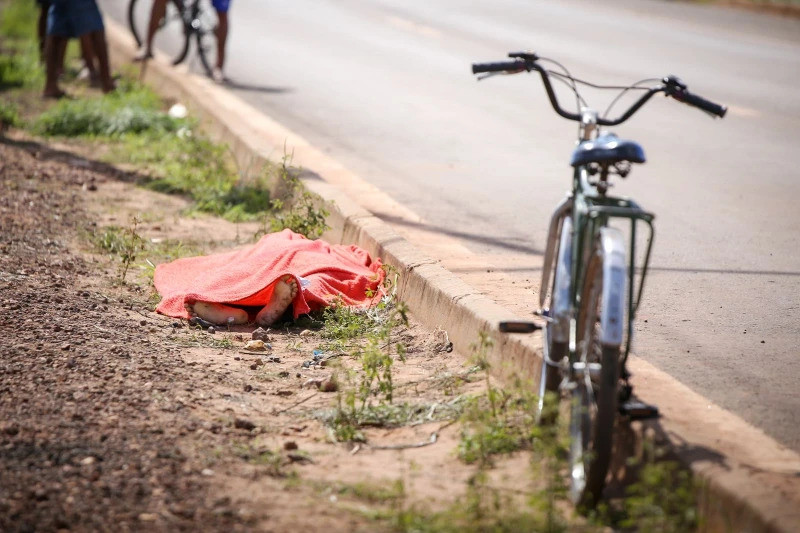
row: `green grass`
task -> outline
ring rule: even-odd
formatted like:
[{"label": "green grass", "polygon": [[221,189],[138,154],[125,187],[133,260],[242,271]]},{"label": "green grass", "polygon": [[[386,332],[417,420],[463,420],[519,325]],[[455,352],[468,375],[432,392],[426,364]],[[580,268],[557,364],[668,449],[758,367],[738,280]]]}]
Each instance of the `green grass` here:
[{"label": "green grass", "polygon": [[128,134],[139,134],[155,141],[165,137],[176,136],[179,128],[189,128],[189,122],[184,119],[174,119],[160,109],[160,102],[152,91],[123,77],[119,82],[117,90],[101,97],[94,98],[64,99],[40,115],[32,125],[33,131],[44,136],[84,137],[118,137]]},{"label": "green grass", "polygon": [[38,52],[32,48],[24,49],[25,48],[9,53],[0,52],[0,90],[5,90],[13,88],[28,88],[41,87],[44,82],[43,70],[38,63]]},{"label": "green grass", "polygon": [[[39,47],[37,35],[37,22],[39,11],[37,4],[29,0],[0,0],[0,91],[33,90],[40,91],[44,84],[44,68],[40,61]],[[73,52],[71,46],[68,50],[68,55]]]},{"label": "green grass", "polygon": [[278,178],[282,183],[285,190],[284,196],[270,200],[270,211],[262,220],[262,226],[255,236],[280,231],[286,228],[312,239],[320,237],[329,227],[326,222],[326,218],[330,213],[322,204],[319,198],[305,189],[296,175],[295,169],[289,167],[291,156],[287,153],[282,159],[281,164],[276,167]]},{"label": "green grass", "polygon": [[[516,490],[503,491],[493,486],[486,471],[479,470],[468,481],[465,493],[444,509],[436,510],[425,504],[409,504],[403,490],[398,497],[390,501],[391,505],[388,509],[364,512],[371,518],[389,527],[391,531],[404,532],[435,533],[506,533],[527,532],[557,533],[568,531],[564,519],[549,516],[527,503],[523,494]],[[580,530],[587,532],[598,530],[590,526]]]},{"label": "green grass", "polygon": [[40,115],[32,124],[32,131],[46,137],[77,137],[106,144],[110,149],[108,159],[113,163],[125,163],[134,166],[143,177],[139,185],[158,192],[181,195],[193,201],[193,210],[219,216],[233,221],[249,220],[264,215],[270,208],[269,175],[245,179],[238,175],[226,146],[211,141],[203,136],[197,123],[193,120],[173,118],[162,109],[162,102],[152,90],[133,81],[123,76],[115,92],[99,97],[61,101]]},{"label": "green grass", "polygon": [[146,248],[146,241],[137,233],[138,219],[133,218],[128,227],[108,226],[89,235],[90,242],[100,251],[106,252],[120,261],[120,278],[123,283],[131,266]]},{"label": "green grass", "polygon": [[403,484],[399,479],[394,481],[381,483],[375,482],[360,482],[349,484],[339,484],[333,487],[325,487],[339,495],[352,497],[371,504],[392,504],[400,500],[405,497],[405,492]]},{"label": "green grass", "polygon": [[[311,238],[318,238],[328,227],[325,221],[328,213],[316,196],[306,191],[296,176],[296,170],[289,167],[290,158],[285,156],[280,164],[270,165],[259,175],[245,175],[237,170],[235,161],[225,145],[213,142],[204,136],[197,120],[170,118],[163,102],[156,93],[135,81],[135,72],[124,72],[117,84],[117,90],[105,96],[91,95],[61,100],[51,105],[37,98],[44,84],[44,67],[40,64],[36,25],[38,9],[32,0],[0,0],[0,91],[6,93],[0,106],[0,128],[24,126],[39,136],[77,138],[109,147],[104,157],[111,164],[132,164],[141,176],[140,185],[159,192],[181,195],[194,202],[190,210],[216,215],[232,221],[260,220],[262,227],[258,235],[287,228]],[[88,92],[73,82],[77,69],[70,67],[77,55],[77,44],[72,39],[65,65],[64,84],[71,93],[80,95]],[[277,181],[284,181],[285,194],[280,198],[270,198],[270,186]],[[47,109],[38,115],[44,105]]]},{"label": "green grass", "polygon": [[20,125],[20,119],[17,106],[12,102],[0,101],[0,131],[6,128]]},{"label": "green grass", "polygon": [[2,0],[0,3],[0,34],[9,38],[22,40],[36,35],[36,26],[39,14],[39,10],[36,2],[29,0]]}]

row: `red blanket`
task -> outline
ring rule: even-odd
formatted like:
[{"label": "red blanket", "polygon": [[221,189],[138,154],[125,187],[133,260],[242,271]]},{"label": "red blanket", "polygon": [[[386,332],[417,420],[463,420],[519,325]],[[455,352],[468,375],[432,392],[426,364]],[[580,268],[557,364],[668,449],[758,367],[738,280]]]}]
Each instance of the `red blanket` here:
[{"label": "red blanket", "polygon": [[385,275],[379,259],[373,260],[366,251],[356,246],[332,245],[321,240],[312,240],[286,229],[281,232],[265,235],[255,245],[232,252],[180,259],[155,267],[154,285],[163,298],[156,309],[159,313],[178,318],[190,318],[183,304],[188,299],[245,306],[262,307],[269,301],[276,281],[286,273],[295,277],[300,288],[293,302],[294,317],[325,307],[338,298],[346,305],[354,307],[368,307],[377,303],[377,297],[367,297],[368,291],[376,295]]}]

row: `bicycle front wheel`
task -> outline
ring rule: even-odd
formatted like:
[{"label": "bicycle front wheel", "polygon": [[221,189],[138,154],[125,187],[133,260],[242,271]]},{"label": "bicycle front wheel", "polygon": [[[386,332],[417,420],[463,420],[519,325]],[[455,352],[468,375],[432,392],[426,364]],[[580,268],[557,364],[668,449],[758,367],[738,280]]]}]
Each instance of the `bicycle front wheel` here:
[{"label": "bicycle front wheel", "polygon": [[218,20],[214,11],[210,9],[204,9],[198,13],[197,17],[193,23],[196,27],[196,37],[198,54],[206,74],[211,77],[217,61],[218,47],[217,30]]},{"label": "bicycle front wheel", "polygon": [[557,411],[548,414],[554,416],[544,416],[545,406],[545,396],[549,393],[557,393],[561,379],[561,373],[559,365],[568,352],[569,324],[571,304],[570,299],[570,292],[572,261],[572,221],[570,216],[565,216],[561,222],[560,232],[556,253],[556,262],[551,266],[545,264],[545,268],[550,268],[551,272],[543,272],[542,290],[546,289],[544,280],[552,280],[549,296],[549,304],[546,310],[549,318],[544,329],[543,358],[539,379],[537,421],[545,423],[554,422]]},{"label": "bicycle front wheel", "polygon": [[[153,38],[152,47],[165,54],[173,65],[179,63],[184,60],[188,52],[189,44],[189,38],[182,14],[182,0],[173,0],[167,3],[165,16],[158,21]],[[153,2],[149,0],[130,0],[128,7],[128,24],[138,47],[145,47],[150,21]]]},{"label": "bicycle front wheel", "polygon": [[[581,304],[577,324],[577,363],[573,368],[575,385],[571,392],[570,433],[571,498],[575,504],[593,507],[601,497],[612,456],[614,426],[617,412],[620,350],[621,341],[603,329],[618,328],[621,322],[625,294],[624,247],[604,246],[599,240],[587,267],[581,294]],[[611,256],[621,252],[624,258]],[[621,243],[621,237],[616,236],[616,242]]]}]

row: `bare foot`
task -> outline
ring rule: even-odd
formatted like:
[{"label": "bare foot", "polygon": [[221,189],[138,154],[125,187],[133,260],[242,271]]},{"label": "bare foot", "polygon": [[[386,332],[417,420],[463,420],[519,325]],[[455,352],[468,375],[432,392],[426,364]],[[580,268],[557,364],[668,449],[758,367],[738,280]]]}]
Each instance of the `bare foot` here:
[{"label": "bare foot", "polygon": [[106,80],[102,80],[101,82],[102,92],[106,94],[107,94],[116,90],[116,84],[114,80],[112,79],[108,79]]},{"label": "bare foot", "polygon": [[138,52],[134,55],[133,60],[135,62],[141,62],[152,58],[153,56],[152,52],[146,49],[146,47],[143,47],[136,51]]},{"label": "bare foot", "polygon": [[187,300],[184,305],[188,313],[193,317],[198,317],[208,322],[218,325],[229,325],[244,324],[248,322],[248,313],[243,309],[216,303],[192,300]]},{"label": "bare foot", "polygon": [[261,326],[268,327],[277,321],[283,314],[292,302],[298,291],[298,287],[296,279],[290,275],[286,275],[277,281],[270,302],[256,315],[256,323]]},{"label": "bare foot", "polygon": [[57,89],[46,89],[43,93],[43,98],[56,99],[66,98],[67,94],[66,92],[60,89],[56,88]]}]

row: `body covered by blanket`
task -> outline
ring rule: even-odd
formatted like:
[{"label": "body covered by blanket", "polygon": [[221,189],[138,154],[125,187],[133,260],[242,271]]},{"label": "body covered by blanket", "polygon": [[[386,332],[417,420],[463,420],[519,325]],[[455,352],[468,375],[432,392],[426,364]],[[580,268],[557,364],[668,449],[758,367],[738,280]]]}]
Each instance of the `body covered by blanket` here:
[{"label": "body covered by blanket", "polygon": [[247,307],[260,308],[269,303],[278,280],[287,275],[292,276],[300,288],[292,300],[294,317],[326,307],[334,300],[339,300],[345,305],[355,307],[368,307],[378,302],[376,297],[367,294],[377,294],[385,275],[379,259],[373,260],[366,251],[356,246],[333,245],[321,240],[311,240],[287,229],[280,232],[265,235],[253,246],[227,253],[179,259],[170,263],[157,265],[154,277],[155,287],[163,298],[156,309],[159,313],[178,318],[189,318],[186,302],[201,301]]}]

